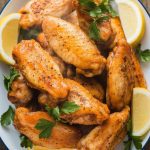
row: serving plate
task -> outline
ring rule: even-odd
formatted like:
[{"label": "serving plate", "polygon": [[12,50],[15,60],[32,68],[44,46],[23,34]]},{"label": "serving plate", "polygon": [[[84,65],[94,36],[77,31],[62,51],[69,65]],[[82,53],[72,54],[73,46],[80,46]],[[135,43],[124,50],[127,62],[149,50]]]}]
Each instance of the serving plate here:
[{"label": "serving plate", "polygon": [[[22,150],[22,148],[20,146],[20,141],[19,134],[12,125],[6,128],[2,128],[0,125],[0,136],[9,150]],[[0,63],[0,116],[7,110],[9,105],[11,105],[7,98],[7,92],[4,87],[3,82],[3,75],[4,75],[8,74],[9,68],[10,67],[6,65],[1,62]],[[8,15],[8,14],[16,12],[30,0],[9,0],[8,2],[2,10],[0,14],[1,14],[0,17],[2,17]],[[144,13],[144,14],[146,21],[146,32],[144,37],[141,43],[142,44],[142,48],[145,49],[150,48],[150,41],[149,43],[150,35],[150,16],[140,1],[138,1],[138,2]],[[141,63],[145,78],[146,78],[148,89],[150,89],[150,63]],[[144,139],[142,145],[144,146],[150,136],[150,131]],[[117,148],[117,150],[123,150],[122,144],[120,144]],[[133,150],[135,149],[133,146]]]}]

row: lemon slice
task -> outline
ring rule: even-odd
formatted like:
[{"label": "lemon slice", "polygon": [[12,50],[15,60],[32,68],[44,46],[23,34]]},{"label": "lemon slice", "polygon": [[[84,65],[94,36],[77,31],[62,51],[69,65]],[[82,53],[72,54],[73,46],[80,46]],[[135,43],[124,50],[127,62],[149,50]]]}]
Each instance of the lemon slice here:
[{"label": "lemon slice", "polygon": [[12,57],[12,53],[13,47],[17,44],[19,32],[19,20],[21,16],[21,14],[16,13],[12,13],[14,14],[11,14],[1,19],[0,20],[0,60],[1,60],[7,63],[8,64],[14,65],[14,61]]},{"label": "lemon slice", "polygon": [[134,47],[139,44],[139,43],[143,37],[145,32],[146,26],[145,22],[145,18],[143,12],[138,4],[135,0],[116,0],[116,2],[118,5],[119,13],[122,24],[127,40],[130,45]]},{"label": "lemon slice", "polygon": [[140,88],[134,88],[133,93],[132,111],[132,119],[133,135],[136,136],[142,136],[149,131],[150,127],[150,91],[146,90],[148,89]]}]

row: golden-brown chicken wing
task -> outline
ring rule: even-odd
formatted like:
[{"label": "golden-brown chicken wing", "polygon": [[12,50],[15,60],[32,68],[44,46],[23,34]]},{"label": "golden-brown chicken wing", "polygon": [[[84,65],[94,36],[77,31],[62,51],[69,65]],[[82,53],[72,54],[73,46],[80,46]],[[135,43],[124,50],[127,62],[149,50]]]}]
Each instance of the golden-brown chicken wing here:
[{"label": "golden-brown chicken wing", "polygon": [[124,106],[129,104],[131,99],[133,87],[134,87],[134,82],[133,65],[131,59],[132,59],[131,54],[130,48],[127,44],[127,46],[118,46],[116,47],[116,51],[109,54],[109,56],[107,60],[107,68],[108,72],[107,77],[107,96],[106,94],[107,99],[107,103],[111,109],[120,110],[124,107]]},{"label": "golden-brown chicken wing", "polygon": [[75,25],[79,26],[79,20],[77,10],[74,11],[68,15],[63,18],[65,20]]},{"label": "golden-brown chicken wing", "polygon": [[49,45],[45,36],[43,32],[42,32],[39,34],[38,35],[36,39],[37,41],[41,46],[44,50],[45,50],[52,56],[54,56],[55,55],[53,50],[52,49]]},{"label": "golden-brown chicken wing", "polygon": [[33,96],[33,92],[31,88],[27,86],[27,84],[25,80],[21,74],[20,73],[20,77],[19,77],[15,80],[12,82],[10,91],[8,93],[8,98],[11,102],[17,106],[23,106],[27,104],[32,98]]},{"label": "golden-brown chicken wing", "polygon": [[69,79],[65,79],[66,82],[70,89],[70,91],[68,95],[67,101],[73,102],[80,106],[80,109],[74,113],[70,114],[65,114],[60,117],[72,124],[93,125],[96,124],[101,124],[101,123],[109,118],[109,110],[106,104],[101,103],[101,102],[93,97],[88,90],[87,90],[82,86],[78,83],[74,81]]},{"label": "golden-brown chicken wing", "polygon": [[62,17],[68,14],[73,11],[75,7],[74,2],[74,0],[30,0],[20,11],[21,14],[22,12],[22,16],[20,22],[20,26],[25,29],[27,29],[31,27],[37,25],[35,26],[40,26],[45,16],[51,16]]},{"label": "golden-brown chicken wing", "polygon": [[39,130],[36,129],[35,126],[40,119],[45,119],[49,121],[53,121],[53,120],[47,113],[39,111],[37,112],[29,112],[29,110],[25,108],[21,107],[17,109],[16,108],[14,123],[15,127],[19,130],[19,132],[25,135],[32,141],[34,145],[41,146],[48,148],[75,148],[77,143],[81,137],[80,131],[74,127],[69,126],[61,123],[56,123],[52,130],[51,136],[49,138],[45,139],[42,138],[41,140],[39,137]]},{"label": "golden-brown chicken wing", "polygon": [[70,77],[74,75],[75,74],[75,70],[73,66],[64,62],[61,58],[57,56],[49,45],[45,36],[44,33],[40,33],[37,38],[37,40],[40,44],[42,48],[48,52],[49,52],[49,53],[52,57],[54,61],[58,66],[62,75],[64,76],[62,77]]},{"label": "golden-brown chicken wing", "polygon": [[41,106],[45,107],[46,105],[50,107],[51,108],[53,108],[57,106],[57,104],[55,100],[48,94],[43,92],[41,92],[38,96],[38,102]]},{"label": "golden-brown chicken wing", "polygon": [[130,104],[130,103],[132,96],[132,92],[134,87],[146,87],[146,83],[139,63],[133,51],[127,42],[124,33],[119,19],[117,18],[112,18],[111,21],[112,27],[116,35],[114,43],[114,47],[113,52],[110,53],[108,58],[107,61],[107,88],[107,103],[110,107],[112,109],[117,110],[121,110],[126,105]]},{"label": "golden-brown chicken wing", "polygon": [[35,146],[30,150],[78,150],[74,148],[61,148],[55,149],[57,148],[51,149],[45,147],[39,146]]},{"label": "golden-brown chicken wing", "polygon": [[21,72],[31,87],[41,90],[48,93],[49,94],[55,99],[65,98],[67,96],[68,92],[68,88],[64,81],[59,69],[59,68],[52,58],[48,53],[49,52],[44,51],[38,43],[33,40],[28,40],[30,41],[23,41],[14,48],[13,52],[13,56],[16,62],[16,66]]},{"label": "golden-brown chicken wing", "polygon": [[42,28],[45,35],[50,46],[58,56],[62,58],[65,62],[74,65],[76,68],[77,72],[82,74],[88,77],[92,77],[92,76],[100,74],[104,70],[106,61],[105,59],[100,53],[96,46],[91,41],[88,37],[79,27],[72,24],[61,19],[54,17],[50,17],[49,15],[43,22]]},{"label": "golden-brown chicken wing", "polygon": [[129,117],[129,113],[130,111],[129,107],[127,107],[123,109],[122,112],[118,112],[111,114],[109,119],[100,126],[98,126],[92,130],[89,134],[82,138],[78,144],[78,149],[81,150],[114,150],[114,149],[119,143],[120,142],[124,139],[126,131],[126,125],[128,121]]},{"label": "golden-brown chicken wing", "polygon": [[79,83],[91,93],[93,97],[101,101],[101,103],[104,99],[104,93],[105,95],[104,90],[100,83],[93,78],[91,78],[89,79],[83,76],[79,75],[76,76],[72,78],[72,79]]}]

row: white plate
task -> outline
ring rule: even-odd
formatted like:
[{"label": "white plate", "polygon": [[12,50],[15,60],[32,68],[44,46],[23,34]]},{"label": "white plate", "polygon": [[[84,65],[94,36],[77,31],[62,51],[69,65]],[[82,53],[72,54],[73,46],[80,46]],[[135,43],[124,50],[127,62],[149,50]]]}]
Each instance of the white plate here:
[{"label": "white plate", "polygon": [[[2,139],[6,145],[10,150],[22,150],[22,148],[20,146],[20,140],[18,132],[17,132],[13,126],[11,126],[7,128],[2,128],[0,125],[0,135]],[[7,98],[7,92],[4,87],[3,82],[3,75],[8,73],[8,66],[2,63],[0,63],[0,116],[7,110],[10,103]],[[1,14],[1,17],[9,14],[15,12],[16,12],[29,0],[10,0],[4,8]],[[139,1],[139,4],[142,8],[143,9],[146,20],[146,33],[142,42],[142,48],[147,49],[145,48],[150,48],[150,17],[144,8]],[[149,90],[150,88],[150,63],[146,63],[141,65],[144,72],[145,77],[148,85]],[[150,136],[150,132],[145,138],[143,142],[143,147]],[[123,150],[122,146],[120,144],[117,149],[118,150]]]}]

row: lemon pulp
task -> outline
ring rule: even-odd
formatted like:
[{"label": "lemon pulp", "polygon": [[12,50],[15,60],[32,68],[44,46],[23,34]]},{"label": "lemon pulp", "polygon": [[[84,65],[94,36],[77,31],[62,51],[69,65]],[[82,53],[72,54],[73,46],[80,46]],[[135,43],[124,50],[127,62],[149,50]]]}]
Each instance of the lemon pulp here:
[{"label": "lemon pulp", "polygon": [[145,18],[143,12],[138,3],[134,0],[116,0],[116,2],[118,5],[119,13],[121,21],[125,34],[126,37],[129,44],[134,47],[138,45],[142,39],[144,35],[146,27]]},{"label": "lemon pulp", "polygon": [[132,109],[132,115],[133,131],[133,135],[138,136],[142,136],[149,131],[150,127],[150,93],[147,89],[141,88],[134,88],[133,96]]},{"label": "lemon pulp", "polygon": [[[135,13],[133,9],[126,4],[124,4],[120,3],[119,5],[120,19],[121,17],[123,27],[126,37],[130,37],[136,32],[137,26],[137,18]],[[124,10],[128,10],[125,14]],[[130,16],[135,16],[133,17]],[[129,30],[126,30],[127,29]]]},{"label": "lemon pulp", "polygon": [[[150,118],[150,116],[147,115],[147,111],[144,110],[149,110],[150,113],[150,109],[149,102],[145,99],[149,99],[149,97],[138,94],[137,93],[136,98],[139,100],[135,101],[137,102],[133,104],[135,108],[134,111],[134,113],[138,114],[138,117],[134,117],[133,115],[133,122],[136,122],[137,125],[133,127],[135,128],[133,130],[136,132],[140,130],[140,129],[144,127],[144,126]],[[140,101],[141,99],[144,104],[144,107],[142,106]],[[138,112],[140,111],[141,113]]]},{"label": "lemon pulp", "polygon": [[16,18],[15,20],[11,20],[4,29],[2,33],[2,45],[5,50],[5,53],[6,51],[7,55],[12,56],[12,51],[14,47],[14,43],[17,43],[18,39],[19,25],[18,27],[19,22]]}]

